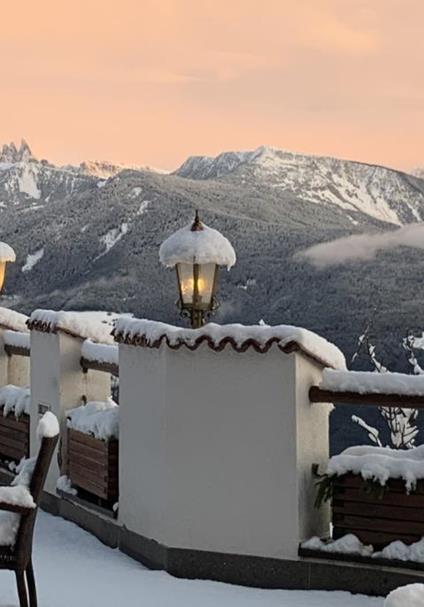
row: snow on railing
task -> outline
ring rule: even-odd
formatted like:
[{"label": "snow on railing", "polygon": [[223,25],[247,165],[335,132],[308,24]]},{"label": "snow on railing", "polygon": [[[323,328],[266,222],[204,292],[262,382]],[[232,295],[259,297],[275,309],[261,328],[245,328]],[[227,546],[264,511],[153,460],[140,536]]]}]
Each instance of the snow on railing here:
[{"label": "snow on railing", "polygon": [[42,310],[38,309],[33,312],[30,317],[27,324],[30,329],[46,332],[56,332],[60,330],[73,336],[91,340],[106,344],[113,344],[113,338],[111,334],[112,328],[110,324],[88,317],[83,313],[63,311]]},{"label": "snow on railing", "polygon": [[424,375],[413,375],[398,373],[384,373],[349,371],[342,371],[330,369],[325,369],[323,372],[322,382],[320,384],[320,389],[336,392],[355,392],[359,394],[391,394],[415,396],[424,396]]},{"label": "snow on railing", "polygon": [[3,333],[5,348],[6,352],[10,355],[14,354],[17,355],[30,356],[30,333],[26,332],[7,330],[6,329]]},{"label": "snow on railing", "polygon": [[108,372],[116,376],[119,376],[119,347],[116,345],[102,344],[96,343],[89,339],[88,339],[83,342],[81,350],[81,365],[84,370],[91,369]]},{"label": "snow on railing", "polygon": [[29,318],[25,315],[15,311],[8,308],[0,307],[0,327],[2,327],[14,331],[25,332],[29,332],[26,324]]},{"label": "snow on railing", "polygon": [[10,384],[0,388],[0,406],[3,416],[13,413],[17,419],[24,413],[28,415],[30,414],[30,409],[31,395],[29,387],[21,387]]},{"label": "snow on railing", "polygon": [[110,398],[106,401],[92,401],[77,408],[73,408],[67,412],[67,427],[91,436],[100,440],[108,440],[112,438],[119,439],[119,406]]}]

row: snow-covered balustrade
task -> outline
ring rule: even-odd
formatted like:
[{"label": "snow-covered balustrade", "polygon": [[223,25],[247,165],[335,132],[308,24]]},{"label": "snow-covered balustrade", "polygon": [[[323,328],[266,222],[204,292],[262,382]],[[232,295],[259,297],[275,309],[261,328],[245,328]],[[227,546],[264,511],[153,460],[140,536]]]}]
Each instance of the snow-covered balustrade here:
[{"label": "snow-covered balustrade", "polygon": [[199,329],[184,329],[146,320],[118,319],[114,332],[119,348],[120,376],[120,493],[118,522],[136,538],[140,536],[138,551],[143,554],[144,538],[157,540],[166,555],[167,547],[297,560],[299,542],[313,534],[322,535],[328,533],[329,509],[314,509],[315,491],[312,464],[326,463],[328,456],[328,414],[331,406],[311,407],[308,395],[310,386],[320,382],[323,367],[345,368],[344,356],[336,347],[312,332],[296,327],[258,325],[254,326],[209,324]]},{"label": "snow-covered balustrade", "polygon": [[36,447],[37,443],[35,437],[38,416],[46,410],[50,410],[58,417],[62,431],[60,469],[55,457],[50,469],[46,485],[46,491],[56,496],[56,484],[59,477],[66,473],[66,442],[67,437],[66,424],[67,411],[71,408],[78,407],[85,401],[105,401],[110,393],[110,374],[90,369],[85,371],[81,366],[81,352],[84,341],[88,339],[101,343],[112,344],[111,325],[85,313],[44,310],[36,310],[31,315],[27,323],[31,333],[31,453]]},{"label": "snow-covered balustrade", "polygon": [[107,372],[115,376],[119,376],[119,347],[116,345],[97,343],[93,342],[90,338],[83,342],[81,350],[81,365],[84,370],[93,369]]},{"label": "snow-covered balustrade", "polygon": [[102,500],[102,504],[110,508],[117,502],[119,493],[118,481],[119,451],[119,406],[111,399],[104,401],[91,402],[69,411],[67,415],[68,436],[67,445],[67,475],[72,487],[78,494],[89,499]]},{"label": "snow-covered balustrade", "polygon": [[22,458],[29,456],[29,420],[31,396],[29,387],[21,387],[13,385],[7,385],[0,388],[0,459],[4,466],[12,462],[18,463]]},{"label": "snow-covered balustrade", "polygon": [[399,373],[384,373],[349,371],[341,369],[328,368],[324,370],[322,380],[318,386],[313,386],[310,391],[311,402],[336,402],[340,404],[357,404],[380,405],[384,406],[424,408],[424,375],[411,375]]},{"label": "snow-covered balustrade", "polygon": [[[333,538],[338,540],[348,534],[354,534],[362,542],[376,549],[386,548],[394,542],[402,542],[407,546],[420,541],[424,536],[424,521],[422,515],[424,503],[424,446],[406,450],[393,449],[374,446],[355,446],[347,449],[340,454],[332,457],[319,481],[318,502],[331,498],[333,530]],[[331,549],[335,551],[338,545],[330,544]]]}]

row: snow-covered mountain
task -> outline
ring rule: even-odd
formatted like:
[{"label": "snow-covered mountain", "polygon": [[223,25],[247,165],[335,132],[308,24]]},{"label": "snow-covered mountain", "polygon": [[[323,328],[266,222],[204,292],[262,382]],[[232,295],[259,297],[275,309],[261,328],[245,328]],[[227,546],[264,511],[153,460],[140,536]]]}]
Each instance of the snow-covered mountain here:
[{"label": "snow-covered mountain", "polygon": [[0,157],[0,209],[4,209],[10,206],[19,205],[25,208],[39,207],[47,202],[61,200],[66,197],[96,186],[98,180],[92,176],[85,174],[81,171],[77,171],[71,167],[58,167],[45,160],[38,160],[32,153],[28,144],[23,139],[19,147],[12,143],[3,145]]},{"label": "snow-covered mountain", "polygon": [[33,154],[30,147],[24,139],[19,147],[12,143],[3,145],[0,154],[0,210],[12,205],[18,205],[38,208],[46,202],[53,202],[89,189],[103,186],[106,180],[126,170],[146,171],[162,173],[166,172],[147,167],[129,167],[125,165],[102,161],[86,161],[78,165],[57,166],[45,160],[38,160]]},{"label": "snow-covered mountain", "polygon": [[257,185],[278,190],[317,204],[335,205],[341,208],[354,219],[350,212],[360,212],[376,219],[398,225],[406,223],[424,220],[424,182],[414,176],[384,167],[326,157],[312,156],[294,153],[270,147],[262,146],[255,150],[244,152],[226,152],[215,157],[195,156],[189,158],[175,173],[182,177],[201,180],[210,179],[229,180],[245,185]]}]

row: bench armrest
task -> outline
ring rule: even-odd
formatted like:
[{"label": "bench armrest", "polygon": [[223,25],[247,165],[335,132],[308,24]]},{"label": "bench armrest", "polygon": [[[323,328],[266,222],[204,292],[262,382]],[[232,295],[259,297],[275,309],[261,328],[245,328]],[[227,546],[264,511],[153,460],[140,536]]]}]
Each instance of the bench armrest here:
[{"label": "bench armrest", "polygon": [[32,512],[34,512],[35,508],[31,508],[23,506],[16,504],[11,504],[3,502],[0,502],[0,511],[7,511],[16,513],[24,515],[28,515]]}]

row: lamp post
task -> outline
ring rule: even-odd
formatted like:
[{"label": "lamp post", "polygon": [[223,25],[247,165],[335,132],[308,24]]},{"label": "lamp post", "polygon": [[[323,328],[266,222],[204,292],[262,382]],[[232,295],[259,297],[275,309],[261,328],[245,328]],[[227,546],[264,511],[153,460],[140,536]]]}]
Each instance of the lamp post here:
[{"label": "lamp post", "polygon": [[16,255],[12,247],[7,244],[3,242],[0,242],[0,291],[1,291],[5,280],[6,268],[6,264],[9,262],[15,262],[16,258]]},{"label": "lamp post", "polygon": [[177,276],[179,295],[178,304],[182,315],[190,318],[191,328],[198,328],[204,325],[207,317],[218,307],[216,296],[218,281],[219,266],[225,266],[229,269],[234,265],[236,258],[234,250],[230,242],[218,231],[207,226],[201,222],[198,211],[196,211],[194,222],[177,231],[161,244],[159,254],[161,263],[167,267],[175,267]]}]

